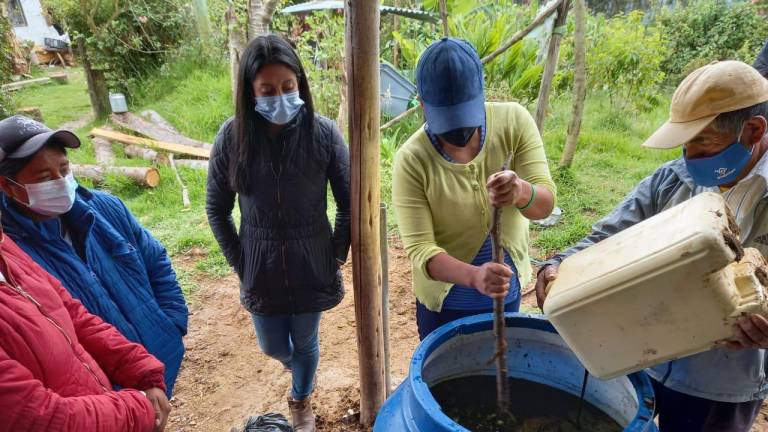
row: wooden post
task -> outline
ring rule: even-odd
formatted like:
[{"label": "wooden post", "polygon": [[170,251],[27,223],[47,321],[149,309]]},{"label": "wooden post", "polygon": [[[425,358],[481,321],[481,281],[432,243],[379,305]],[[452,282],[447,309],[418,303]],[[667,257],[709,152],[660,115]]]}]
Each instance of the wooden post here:
[{"label": "wooden post", "polygon": [[382,320],[380,238],[379,229],[380,181],[379,164],[380,146],[379,73],[379,56],[380,2],[376,0],[345,1],[346,39],[346,58],[348,83],[350,156],[351,160],[351,214],[353,282],[360,377],[360,422],[367,427],[374,422],[376,414],[386,398]]},{"label": "wooden post", "polygon": [[448,14],[447,9],[446,0],[439,0],[439,4],[442,24],[443,30],[443,37],[449,37],[450,35],[449,27],[448,22]]},{"label": "wooden post", "polygon": [[575,16],[575,29],[574,38],[575,50],[574,54],[575,58],[575,66],[573,86],[573,92],[574,96],[572,115],[568,127],[566,140],[562,156],[559,165],[561,167],[568,167],[572,163],[578,141],[582,119],[586,93],[586,51],[585,44],[586,22],[586,9],[585,0],[575,0],[574,12]]},{"label": "wooden post", "polygon": [[109,102],[109,94],[105,77],[103,71],[92,68],[85,45],[85,41],[81,39],[78,42],[78,48],[87,82],[91,104],[94,114],[97,119],[102,119],[110,115],[111,109]]},{"label": "wooden post", "polygon": [[566,24],[567,14],[570,7],[570,0],[564,0],[558,10],[558,15],[554,23],[553,32],[550,39],[547,57],[540,88],[535,120],[540,133],[543,133],[543,129],[544,121],[548,107],[548,101],[551,89],[552,82],[557,66],[559,55],[561,41],[563,37],[563,31],[561,30]]}]

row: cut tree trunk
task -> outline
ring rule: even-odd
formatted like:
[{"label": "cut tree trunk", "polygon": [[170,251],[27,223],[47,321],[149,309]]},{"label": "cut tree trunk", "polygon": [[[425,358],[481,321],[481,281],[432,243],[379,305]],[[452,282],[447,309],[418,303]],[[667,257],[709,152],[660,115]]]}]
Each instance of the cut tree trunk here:
[{"label": "cut tree trunk", "polygon": [[168,161],[168,157],[154,150],[143,147],[133,144],[124,144],[124,152],[128,157],[146,160],[154,163],[161,164],[166,164]]},{"label": "cut tree trunk", "polygon": [[575,66],[573,87],[574,97],[572,114],[568,128],[566,141],[561,159],[559,165],[561,167],[567,167],[571,165],[574,157],[580,133],[586,94],[586,49],[585,44],[586,22],[586,9],[585,0],[575,0],[574,12],[575,16],[575,29],[574,38],[575,50],[574,54],[575,60]]},{"label": "cut tree trunk", "polygon": [[131,113],[123,113],[119,114],[111,114],[110,119],[122,128],[139,134],[155,140],[175,143],[205,149],[209,151],[213,148],[211,145],[200,141],[189,138],[177,132],[173,132],[163,127],[158,126],[148,121],[141,117]]},{"label": "cut tree trunk", "polygon": [[48,84],[52,81],[50,77],[43,77],[39,78],[21,81],[16,82],[8,84],[5,84],[1,87],[3,91],[13,91],[21,89],[27,87]]},{"label": "cut tree trunk", "polygon": [[110,114],[111,110],[109,102],[109,93],[105,77],[103,71],[99,70],[93,69],[83,40],[79,40],[78,47],[86,78],[91,104],[96,119],[101,119],[105,118]]},{"label": "cut tree trunk", "polygon": [[107,174],[115,174],[123,176],[142,186],[152,188],[157,187],[160,183],[160,176],[159,172],[156,168],[148,167],[105,167],[97,165],[73,165],[71,167],[75,176],[89,179],[96,183],[102,183]]},{"label": "cut tree trunk", "polygon": [[140,113],[141,117],[150,122],[171,132],[180,133],[171,123],[154,110],[145,110]]},{"label": "cut tree trunk", "polygon": [[115,156],[114,152],[112,148],[112,143],[108,140],[102,138],[94,137],[92,141],[94,148],[95,156],[97,164],[104,166],[109,166],[113,165],[115,160]]},{"label": "cut tree trunk", "polygon": [[249,0],[248,5],[248,41],[258,36],[269,34],[273,15],[276,9],[280,5],[280,0]]},{"label": "cut tree trunk", "polygon": [[544,122],[548,106],[549,97],[551,90],[552,82],[557,66],[559,56],[560,46],[563,36],[563,29],[566,24],[567,16],[570,5],[570,0],[564,0],[558,10],[558,15],[555,20],[552,34],[550,40],[547,57],[540,88],[535,120],[540,133],[543,133]]},{"label": "cut tree trunk", "polygon": [[240,58],[243,51],[245,49],[247,36],[240,26],[234,8],[233,0],[230,0],[226,14],[226,18],[228,34],[228,45],[230,57],[230,68],[231,78],[232,100],[235,105],[237,98],[237,94],[238,78],[240,66]]},{"label": "cut tree trunk", "polygon": [[184,167],[194,169],[204,170],[208,170],[209,162],[205,160],[199,160],[179,159],[175,159],[175,164],[180,167]]}]

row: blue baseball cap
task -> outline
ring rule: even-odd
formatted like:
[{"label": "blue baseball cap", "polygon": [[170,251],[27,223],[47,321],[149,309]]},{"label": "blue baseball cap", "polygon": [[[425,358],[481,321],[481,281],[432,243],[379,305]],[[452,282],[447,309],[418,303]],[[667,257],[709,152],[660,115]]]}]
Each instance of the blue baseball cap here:
[{"label": "blue baseball cap", "polygon": [[444,133],[457,128],[482,126],[485,118],[483,66],[477,52],[470,43],[456,38],[444,38],[430,45],[420,57],[416,71],[416,84],[424,109],[425,118],[430,131],[436,134]]}]

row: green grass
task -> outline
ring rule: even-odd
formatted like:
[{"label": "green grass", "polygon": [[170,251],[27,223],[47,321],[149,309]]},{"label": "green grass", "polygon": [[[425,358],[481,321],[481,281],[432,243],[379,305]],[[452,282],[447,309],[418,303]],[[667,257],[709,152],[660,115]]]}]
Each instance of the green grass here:
[{"label": "green grass", "polygon": [[14,98],[19,108],[30,107],[40,107],[45,124],[52,128],[59,128],[63,123],[80,119],[92,112],[85,77],[82,69],[78,68],[63,69],[59,68],[45,68],[40,71],[46,73],[41,75],[46,77],[48,73],[64,71],[69,75],[69,83],[62,85],[53,83],[21,89],[14,94]]},{"label": "green grass", "polygon": [[668,118],[668,99],[664,99],[661,105],[646,113],[615,112],[604,95],[592,93],[588,96],[576,156],[570,169],[558,169],[557,166],[561,155],[571,111],[570,101],[566,98],[555,99],[552,104],[551,114],[544,126],[544,141],[552,172],[558,188],[558,204],[563,210],[563,217],[557,226],[542,230],[533,228],[534,247],[539,257],[549,255],[573,244],[589,232],[592,224],[611,211],[636,184],[665,162],[679,156],[679,150],[660,151],[642,148],[641,143],[649,136]]}]

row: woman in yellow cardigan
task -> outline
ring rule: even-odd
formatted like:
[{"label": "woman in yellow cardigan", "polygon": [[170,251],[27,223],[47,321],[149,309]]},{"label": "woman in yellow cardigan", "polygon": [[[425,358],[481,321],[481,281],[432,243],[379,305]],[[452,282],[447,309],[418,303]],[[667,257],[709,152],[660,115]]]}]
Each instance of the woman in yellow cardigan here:
[{"label": "woman in yellow cardigan", "polygon": [[[445,37],[429,46],[422,55],[417,66],[417,84],[427,123],[399,149],[395,159],[393,178],[393,202],[402,239],[412,264],[414,292],[417,298],[417,323],[421,340],[440,325],[462,317],[492,311],[493,297],[505,298],[505,311],[518,311],[520,303],[520,286],[529,283],[532,271],[528,254],[528,220],[546,218],[554,207],[556,190],[550,175],[541,138],[535,123],[526,109],[515,103],[484,103],[482,64],[474,48],[466,41]],[[501,230],[501,241],[505,254],[505,265],[492,263],[489,231],[492,206],[505,207]],[[513,156],[510,170],[498,172],[510,151]]]}]

